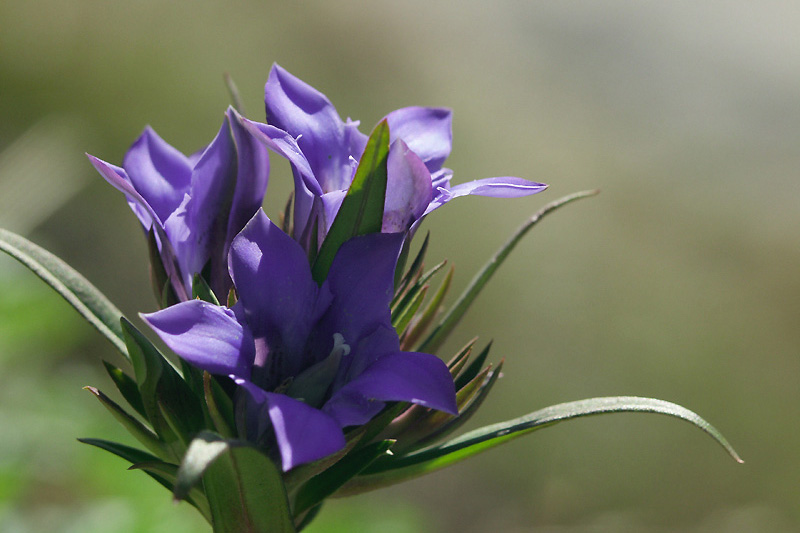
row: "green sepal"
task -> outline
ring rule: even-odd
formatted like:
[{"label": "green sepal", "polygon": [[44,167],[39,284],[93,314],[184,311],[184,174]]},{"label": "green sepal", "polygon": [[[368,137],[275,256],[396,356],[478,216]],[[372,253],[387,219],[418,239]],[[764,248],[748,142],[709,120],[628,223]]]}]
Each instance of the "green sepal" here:
[{"label": "green sepal", "polygon": [[231,438],[235,437],[235,420],[233,403],[231,399],[224,391],[222,387],[216,379],[207,372],[203,372],[203,385],[204,397],[209,415],[215,428],[219,434],[226,438]]},{"label": "green sepal", "polygon": [[209,503],[214,533],[296,533],[280,471],[262,452],[241,442],[226,440],[210,432],[201,432],[192,442],[179,468],[174,495],[179,499],[188,495],[190,490],[202,479],[203,487]]},{"label": "green sepal", "polygon": [[166,448],[164,444],[155,433],[128,413],[116,403],[94,387],[88,386],[83,388],[93,394],[125,428],[134,437],[142,444],[151,451],[159,456],[164,456],[167,452]]},{"label": "green sepal", "polygon": [[[406,261],[401,254],[402,264],[399,260],[395,272],[395,296],[392,302],[393,306],[399,298],[410,284],[413,279],[420,275],[424,260],[429,244],[430,232],[428,232],[413,262],[406,274],[398,282],[397,277],[401,275]],[[406,239],[406,245],[410,241]],[[406,250],[406,257],[408,254],[408,250]]]},{"label": "green sepal", "polygon": [[439,348],[495,272],[525,235],[531,229],[543,218],[559,208],[577,200],[598,194],[599,191],[594,190],[575,193],[559,199],[545,206],[524,223],[481,269],[434,329],[421,345],[419,351],[433,354]]},{"label": "green sepal", "polygon": [[122,325],[147,417],[159,437],[168,445],[172,452],[170,460],[178,460],[193,436],[205,426],[203,412],[198,398],[172,365],[146,337],[128,321],[123,318]]},{"label": "green sepal", "polygon": [[392,325],[395,329],[399,337],[402,337],[406,329],[414,316],[419,309],[428,291],[429,287],[427,285],[420,288],[415,295],[414,299],[409,302],[408,305],[398,311],[392,318]]},{"label": "green sepal", "polygon": [[223,78],[231,100],[232,106],[240,115],[246,115],[244,106],[238,88],[236,84],[228,72],[223,72]]},{"label": "green sepal", "polygon": [[69,304],[107,339],[128,360],[128,355],[119,323],[122,312],[118,309],[94,286],[80,274],[59,258],[24,238],[6,230],[0,228],[0,249],[24,265],[62,296]]},{"label": "green sepal", "polygon": [[139,390],[136,381],[120,369],[104,360],[102,362],[107,372],[123,397],[136,412],[146,419],[147,417]]},{"label": "green sepal", "polygon": [[461,372],[455,376],[455,387],[457,391],[475,378],[481,371],[490,351],[493,341],[490,340],[489,342],[473,361]]},{"label": "green sepal", "polygon": [[353,480],[340,491],[341,496],[368,491],[390,485],[439,470],[538,429],[554,425],[563,421],[582,417],[615,412],[647,412],[669,415],[689,422],[706,432],[720,444],[735,461],[743,462],[725,438],[711,425],[695,413],[676,404],[656,399],[635,397],[608,397],[590,399],[554,405],[519,418],[477,429],[445,443],[402,457],[378,460],[365,470],[363,474]]},{"label": "green sepal", "polygon": [[331,467],[310,480],[300,488],[294,500],[293,511],[295,515],[299,517],[305,512],[319,504],[380,457],[391,453],[390,449],[395,441],[390,439],[371,443],[347,455]]},{"label": "green sepal", "polygon": [[220,304],[216,296],[204,277],[200,273],[196,273],[193,277],[192,286],[192,299],[198,299],[219,306]]},{"label": "green sepal", "polygon": [[325,280],[336,253],[344,242],[355,236],[381,232],[387,182],[387,163],[390,136],[388,122],[384,119],[375,127],[368,140],[355,173],[353,180],[312,266],[312,277],[320,284]]},{"label": "green sepal", "polygon": [[403,340],[403,345],[407,347],[414,346],[434,320],[450,287],[454,273],[454,267],[451,266],[439,288],[424,309],[415,320],[411,328],[407,333]]}]

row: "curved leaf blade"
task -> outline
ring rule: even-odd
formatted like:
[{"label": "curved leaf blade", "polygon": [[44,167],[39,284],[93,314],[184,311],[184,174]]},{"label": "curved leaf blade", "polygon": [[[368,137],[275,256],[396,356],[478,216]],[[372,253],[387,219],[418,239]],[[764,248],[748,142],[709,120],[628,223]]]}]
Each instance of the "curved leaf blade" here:
[{"label": "curved leaf blade", "polygon": [[417,350],[428,353],[435,353],[466,312],[475,299],[489,280],[519,242],[537,223],[547,215],[559,208],[577,200],[598,194],[598,190],[592,190],[575,193],[561,198],[545,206],[524,223],[484,266],[475,276],[464,291],[427,338],[423,342]]},{"label": "curved leaf blade", "polygon": [[118,350],[125,358],[129,359],[119,320],[124,315],[94,285],[66,263],[56,256],[21,236],[0,228],[0,249],[24,265],[62,296],[70,304]]},{"label": "curved leaf blade", "polygon": [[694,412],[676,404],[657,399],[636,397],[603,397],[559,404],[545,408],[515,419],[481,428],[434,447],[401,457],[379,460],[365,470],[363,474],[344,487],[342,495],[362,492],[389,485],[439,470],[528,433],[566,420],[608,413],[631,412],[646,412],[667,415],[687,421],[704,431],[717,441],[736,462],[744,462],[718,430]]}]

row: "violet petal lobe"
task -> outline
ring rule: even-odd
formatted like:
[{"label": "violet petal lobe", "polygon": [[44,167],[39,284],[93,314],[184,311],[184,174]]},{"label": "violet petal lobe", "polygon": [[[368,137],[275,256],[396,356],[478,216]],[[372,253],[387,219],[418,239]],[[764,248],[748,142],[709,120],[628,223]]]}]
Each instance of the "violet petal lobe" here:
[{"label": "violet petal lobe", "polygon": [[394,284],[394,271],[405,234],[399,233],[386,234],[376,233],[352,238],[343,244],[334,259],[328,275],[327,282],[334,299],[330,310],[325,316],[320,327],[330,334],[337,333],[343,335],[346,343],[356,342],[377,325],[389,323],[390,319],[389,305],[393,296]]},{"label": "violet petal lobe", "polygon": [[249,382],[237,379],[237,384],[245,388],[254,402],[266,404],[268,413],[278,445],[281,457],[282,469],[288,471],[296,466],[321,459],[345,447],[345,439],[341,428],[337,421],[329,415],[300,401],[281,394],[266,392]]},{"label": "violet petal lobe", "polygon": [[392,142],[401,138],[415,154],[416,153],[425,164],[431,173],[435,172],[440,169],[445,160],[450,154],[452,142],[452,111],[445,108],[419,107],[408,107],[396,110],[386,115],[391,135]]},{"label": "violet petal lobe", "polygon": [[338,391],[337,394],[357,393],[368,399],[383,401],[405,401],[410,402],[456,415],[458,411],[455,399],[455,389],[452,377],[445,363],[433,355],[416,352],[396,352],[381,357],[361,374]]},{"label": "violet petal lobe", "polygon": [[265,89],[265,103],[268,124],[278,127],[293,136],[308,160],[316,178],[324,192],[347,188],[352,177],[351,156],[360,156],[366,144],[366,136],[357,131],[357,123],[342,121],[336,110],[326,96],[277,65],[273,65]]},{"label": "violet petal lobe", "polygon": [[450,187],[449,191],[453,198],[468,195],[477,195],[501,198],[510,198],[526,196],[540,192],[546,189],[548,185],[514,177],[494,177],[492,178],[486,178],[463,183]]},{"label": "violet petal lobe", "polygon": [[387,162],[387,185],[382,226],[382,233],[404,232],[410,227],[412,223],[421,217],[432,200],[432,183],[431,174],[420,157],[402,140],[398,139],[392,143]]},{"label": "violet petal lobe", "polygon": [[179,205],[189,188],[191,179],[191,167],[187,157],[167,143],[148,126],[126,154],[123,161],[123,165],[133,185],[147,201],[163,222]]},{"label": "violet petal lobe", "polygon": [[[254,337],[265,338],[269,346],[282,346],[285,353],[300,353],[317,314],[316,307],[319,289],[312,277],[308,260],[301,246],[272,223],[263,211],[259,210],[233,241],[229,257],[230,271],[245,313],[245,319],[252,326]],[[297,367],[290,375],[299,372],[304,361],[298,357],[286,363]]]},{"label": "violet petal lobe", "polygon": [[253,336],[236,318],[233,310],[198,300],[192,300],[174,305],[163,310],[141,316],[164,342],[179,356],[202,370],[221,375],[235,375],[249,380],[254,354]]}]

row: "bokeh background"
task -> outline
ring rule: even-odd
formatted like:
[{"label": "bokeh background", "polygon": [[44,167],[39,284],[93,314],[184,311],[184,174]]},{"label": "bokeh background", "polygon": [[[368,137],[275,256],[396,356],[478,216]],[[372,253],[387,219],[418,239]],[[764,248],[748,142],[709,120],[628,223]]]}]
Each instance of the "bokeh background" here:
[{"label": "bokeh background", "polygon": [[[734,443],[747,464],[735,465],[713,441],[687,424],[653,415],[614,415],[570,422],[538,432],[438,474],[369,495],[329,503],[310,532],[773,532],[800,531],[800,323],[800,145],[800,4],[791,1],[647,2],[422,1],[323,2],[213,1],[4,0],[0,5],[0,223],[60,254],[110,296],[130,316],[153,309],[143,236],[121,195],[95,175],[83,151],[117,163],[146,123],[186,153],[212,140],[229,100],[221,75],[227,71],[237,81],[250,118],[263,119],[263,83],[275,61],[329,95],[342,116],[361,120],[366,131],[389,110],[408,105],[442,105],[454,108],[453,182],[510,174],[550,183],[546,193],[517,201],[463,198],[430,216],[431,260],[446,257],[457,265],[456,291],[523,220],[547,201],[577,190],[600,187],[602,195],[570,206],[538,225],[499,272],[444,350],[448,354],[474,335],[494,340],[494,357],[506,357],[505,375],[472,426],[511,418],[562,401],[617,394],[653,396],[683,404],[710,420]],[[111,348],[45,285],[9,258],[0,257],[0,530],[4,532],[178,533],[208,530],[188,505],[173,506],[165,491],[115,457],[75,442],[77,436],[133,442],[82,386],[110,387],[99,358],[113,357]],[[273,216],[290,191],[289,169],[275,157],[266,208]]]}]

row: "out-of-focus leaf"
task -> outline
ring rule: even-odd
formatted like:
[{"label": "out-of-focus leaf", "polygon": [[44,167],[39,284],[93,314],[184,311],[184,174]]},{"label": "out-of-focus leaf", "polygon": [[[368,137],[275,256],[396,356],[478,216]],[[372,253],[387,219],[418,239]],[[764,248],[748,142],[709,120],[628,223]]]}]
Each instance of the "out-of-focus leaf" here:
[{"label": "out-of-focus leaf", "polygon": [[387,163],[390,133],[387,121],[383,120],[378,124],[369,137],[352,182],[314,262],[312,269],[313,278],[320,284],[325,279],[335,256],[341,245],[352,237],[381,231],[387,182]]},{"label": "out-of-focus leaf", "polygon": [[609,397],[583,400],[555,405],[512,420],[477,429],[445,443],[401,457],[379,459],[342,489],[341,495],[357,493],[375,489],[439,470],[511,440],[534,431],[566,420],[599,414],[625,412],[644,412],[664,414],[690,422],[710,435],[738,462],[742,462],[738,455],[725,438],[716,429],[694,412],[673,403],[655,399],[635,397]]},{"label": "out-of-focus leaf", "polygon": [[526,221],[484,266],[472,280],[468,286],[419,348],[421,352],[434,353],[441,345],[466,312],[472,303],[495,272],[508,256],[525,234],[543,218],[559,208],[577,200],[598,194],[598,190],[580,192],[569,195],[548,204]]},{"label": "out-of-focus leaf", "polygon": [[83,388],[92,393],[112,414],[126,429],[130,433],[146,447],[156,454],[163,457],[167,452],[164,445],[160,440],[157,435],[128,413],[112,400],[100,391],[94,387],[87,386]]},{"label": "out-of-focus leaf", "polygon": [[237,86],[229,73],[225,71],[223,78],[234,108],[238,113],[244,116],[246,115],[244,106]]},{"label": "out-of-focus leaf", "polygon": [[127,360],[128,355],[119,322],[122,314],[102,293],[80,274],[56,256],[20,236],[0,228],[0,250],[18,260],[57,292],[71,305],[93,326],[120,351]]}]

